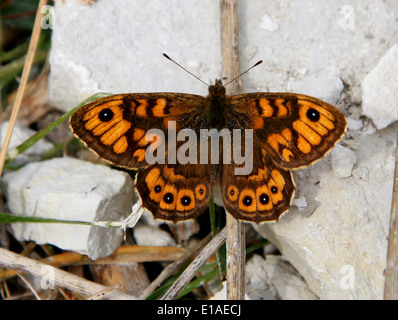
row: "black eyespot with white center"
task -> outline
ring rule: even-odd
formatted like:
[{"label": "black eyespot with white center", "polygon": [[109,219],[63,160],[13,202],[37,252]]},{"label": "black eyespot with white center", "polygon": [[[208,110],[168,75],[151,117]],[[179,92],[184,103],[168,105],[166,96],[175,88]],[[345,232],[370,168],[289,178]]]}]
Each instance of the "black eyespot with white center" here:
[{"label": "black eyespot with white center", "polygon": [[245,196],[242,201],[245,206],[249,206],[251,205],[253,201],[252,197],[248,196]]},{"label": "black eyespot with white center", "polygon": [[309,108],[306,114],[308,119],[313,122],[315,122],[319,121],[320,117],[320,115],[319,111],[316,110],[312,108]]},{"label": "black eyespot with white center", "polygon": [[270,189],[273,194],[276,194],[278,192],[278,188],[276,186],[272,186],[271,189]]},{"label": "black eyespot with white center", "polygon": [[103,122],[108,122],[112,120],[114,116],[114,112],[110,109],[108,108],[102,109],[98,116],[99,120]]},{"label": "black eyespot with white center", "polygon": [[156,185],[154,189],[155,193],[160,193],[162,189],[160,185]]},{"label": "black eyespot with white center", "polygon": [[270,200],[268,195],[264,193],[260,195],[259,200],[261,204],[265,205],[269,203],[269,199]]},{"label": "black eyespot with white center", "polygon": [[181,199],[181,204],[184,206],[188,206],[191,202],[191,198],[188,196],[183,196]]},{"label": "black eyespot with white center", "polygon": [[167,204],[172,204],[174,201],[174,197],[172,193],[168,192],[169,193],[166,193],[163,197],[164,202]]}]

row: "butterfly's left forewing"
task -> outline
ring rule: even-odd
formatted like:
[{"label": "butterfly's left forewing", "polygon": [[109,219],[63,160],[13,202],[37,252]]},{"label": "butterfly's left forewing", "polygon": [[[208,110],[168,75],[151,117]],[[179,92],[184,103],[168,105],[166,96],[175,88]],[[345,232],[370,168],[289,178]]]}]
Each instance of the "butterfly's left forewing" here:
[{"label": "butterfly's left forewing", "polygon": [[229,97],[230,103],[236,112],[244,114],[251,120],[249,129],[253,129],[255,142],[268,153],[275,163],[284,168],[291,169],[307,166],[324,156],[344,134],[346,127],[346,121],[342,112],[335,107],[321,100],[304,95],[291,93],[251,93],[247,94],[237,95]]}]

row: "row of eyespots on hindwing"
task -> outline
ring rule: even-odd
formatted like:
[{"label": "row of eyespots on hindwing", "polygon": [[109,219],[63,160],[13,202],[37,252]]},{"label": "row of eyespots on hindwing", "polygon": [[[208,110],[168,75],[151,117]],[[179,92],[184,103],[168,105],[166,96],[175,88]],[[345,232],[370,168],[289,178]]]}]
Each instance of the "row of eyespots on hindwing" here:
[{"label": "row of eyespots on hindwing", "polygon": [[197,183],[191,188],[185,183],[183,188],[177,188],[178,181],[174,181],[161,175],[161,169],[156,167],[151,169],[145,176],[145,183],[149,197],[152,201],[159,205],[160,209],[167,211],[171,211],[176,210],[177,214],[193,210],[195,209],[196,201],[203,201],[208,195],[209,191],[203,183]]},{"label": "row of eyespots on hindwing", "polygon": [[[248,177],[249,181],[254,180],[256,183],[248,184],[252,186],[257,185],[254,187],[244,186],[241,190],[235,185],[231,185],[226,189],[227,194],[226,195],[229,201],[236,203],[241,211],[252,213],[259,211],[270,211],[276,205],[284,200],[283,192],[285,188],[286,182],[281,172],[275,169],[268,173],[265,171],[260,172],[259,176]],[[257,183],[262,181],[264,183]]]}]

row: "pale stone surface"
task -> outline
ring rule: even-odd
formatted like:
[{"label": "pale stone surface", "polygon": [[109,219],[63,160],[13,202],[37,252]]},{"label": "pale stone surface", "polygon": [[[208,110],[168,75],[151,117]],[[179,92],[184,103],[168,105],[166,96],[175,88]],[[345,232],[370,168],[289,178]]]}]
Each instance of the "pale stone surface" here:
[{"label": "pale stone surface", "polygon": [[363,97],[363,104],[362,102],[363,113],[370,118],[371,118],[378,129],[383,129],[398,119],[398,44],[394,44],[388,51],[374,68],[364,79],[362,83]]},{"label": "pale stone surface", "polygon": [[[246,264],[245,279],[245,285],[246,291],[245,300],[318,300],[317,296],[309,290],[307,284],[297,271],[285,260],[281,256],[269,255],[265,259],[255,253]],[[226,282],[223,282],[223,289],[216,294],[211,300],[226,300]]]},{"label": "pale stone surface", "polygon": [[[24,164],[30,161],[39,160],[41,156],[52,149],[53,147],[52,143],[49,142],[44,139],[40,139],[38,142],[22,154],[17,157],[13,162],[13,165],[17,165],[16,166]],[[37,132],[28,128],[17,121],[15,124],[9,144],[8,152],[15,148],[32,136]],[[5,120],[5,122],[0,123],[0,143],[2,143],[4,139],[5,134],[7,130],[9,122]]]},{"label": "pale stone surface", "polygon": [[357,159],[356,158],[355,152],[339,144],[331,151],[331,162],[332,168],[337,174],[340,178],[351,177],[352,171]]},{"label": "pale stone surface", "polygon": [[[11,212],[17,215],[31,216],[51,219],[81,221],[120,221],[127,217],[131,211],[132,203],[132,181],[129,175],[102,165],[96,165],[83,161],[71,158],[56,158],[48,161],[31,163],[17,171],[6,174],[2,180],[3,186],[7,199],[7,204]],[[12,225],[16,237],[21,240],[32,240],[40,244],[50,243],[66,250],[71,250],[86,254],[93,260],[110,254],[120,245],[123,238],[123,233],[121,229],[111,228],[105,228],[66,224],[36,223],[16,223]]]},{"label": "pale stone surface", "polygon": [[172,238],[171,234],[167,232],[162,230],[155,226],[146,225],[142,224],[137,224],[133,231],[134,237],[138,245],[149,246],[175,246],[176,244],[175,240]]},{"label": "pale stone surface", "polygon": [[246,271],[246,288],[248,296],[254,300],[270,300],[274,299],[291,300],[315,300],[319,298],[309,290],[307,285],[298,272],[286,261],[282,257],[268,254],[265,260],[260,255],[255,255],[247,262]]},{"label": "pale stone surface", "polygon": [[300,93],[316,97],[331,104],[335,104],[339,99],[342,91],[344,87],[343,83],[340,78],[336,77],[325,78],[311,77],[307,77],[301,80],[298,80],[294,78],[289,79],[287,86],[287,90],[290,92]]},{"label": "pale stone surface", "polygon": [[49,98],[52,104],[64,111],[69,110],[88,97],[99,91],[113,93],[166,91],[206,94],[207,87],[163,57],[163,51],[207,82],[221,77],[219,3],[211,0],[200,1],[190,0],[168,2],[167,7],[162,0],[143,1],[137,0],[121,0],[117,1],[107,0],[98,1],[92,6],[83,5],[78,0],[56,1],[51,53],[50,57],[51,71],[49,82]]}]

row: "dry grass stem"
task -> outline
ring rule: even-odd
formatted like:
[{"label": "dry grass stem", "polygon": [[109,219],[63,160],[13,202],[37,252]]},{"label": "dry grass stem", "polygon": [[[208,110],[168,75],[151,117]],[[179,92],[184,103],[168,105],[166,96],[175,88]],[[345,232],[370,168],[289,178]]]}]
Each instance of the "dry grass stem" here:
[{"label": "dry grass stem", "polygon": [[[119,248],[110,256],[98,259],[94,261],[91,260],[85,256],[75,252],[64,252],[60,254],[51,256],[47,258],[40,260],[40,262],[54,267],[59,267],[75,265],[93,265],[116,264],[121,264],[142,262],[161,261],[172,261],[178,259],[188,252],[184,248],[170,247],[161,247],[143,246],[132,245],[128,246],[123,246]],[[15,270],[0,270],[0,282],[13,277],[16,275]]]},{"label": "dry grass stem", "polygon": [[28,80],[30,72],[32,66],[40,35],[41,31],[42,7],[47,4],[47,0],[40,0],[36,16],[31,39],[28,50],[27,55],[20,82],[11,114],[10,120],[5,135],[2,145],[0,153],[0,177],[1,177],[9,144],[14,126],[16,121],[17,117]]},{"label": "dry grass stem", "polygon": [[93,296],[104,291],[108,292],[107,297],[111,299],[115,299],[128,300],[135,299],[135,297],[122,293],[113,289],[109,293],[107,290],[110,288],[74,275],[62,270],[50,266],[35,260],[25,257],[2,248],[0,248],[0,265],[6,268],[21,272],[27,272],[35,276],[42,278],[47,279],[55,285],[71,290],[85,296]]},{"label": "dry grass stem", "polygon": [[226,228],[223,228],[208,244],[199,254],[189,266],[185,270],[164,295],[161,300],[174,300],[183,289],[192,279],[206,262],[218,249],[225,241],[227,232]]},{"label": "dry grass stem", "polygon": [[[231,215],[227,213],[227,227],[228,233],[226,241],[227,253],[227,300],[243,300],[245,293],[245,245],[244,222],[237,220]],[[223,68],[224,75],[230,80],[236,78],[240,73],[240,66],[238,52],[238,25],[237,0],[223,0],[221,4],[222,48]],[[242,88],[240,77],[226,87],[228,93],[233,94],[240,93]]]},{"label": "dry grass stem", "polygon": [[385,282],[384,295],[384,300],[398,300],[398,204],[398,146],[398,137],[397,142],[395,160],[395,172],[394,179],[393,196],[391,210],[390,225],[388,243],[387,262]]},{"label": "dry grass stem", "polygon": [[143,292],[138,299],[143,300],[147,298],[156,288],[162,284],[162,282],[176,272],[189,260],[200,250],[209,242],[211,238],[211,234],[201,240],[193,249],[188,251],[184,254],[177,260],[166,267],[162,271],[159,275]]}]

